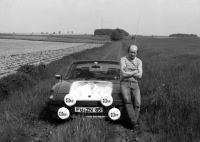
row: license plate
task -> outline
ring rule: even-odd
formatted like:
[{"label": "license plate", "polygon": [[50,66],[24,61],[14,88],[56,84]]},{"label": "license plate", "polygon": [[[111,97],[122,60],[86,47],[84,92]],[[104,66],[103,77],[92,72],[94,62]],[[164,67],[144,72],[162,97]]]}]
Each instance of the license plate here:
[{"label": "license plate", "polygon": [[88,113],[102,113],[103,112],[103,108],[101,107],[75,107],[75,112]]}]

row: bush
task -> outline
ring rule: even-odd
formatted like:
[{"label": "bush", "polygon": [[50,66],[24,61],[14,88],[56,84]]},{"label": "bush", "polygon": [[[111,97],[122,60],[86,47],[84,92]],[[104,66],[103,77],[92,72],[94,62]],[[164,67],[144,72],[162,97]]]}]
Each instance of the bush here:
[{"label": "bush", "polygon": [[18,69],[16,74],[12,74],[2,78],[0,81],[0,99],[1,101],[7,98],[13,93],[17,91],[23,91],[28,89],[33,86],[38,82],[47,78],[48,76],[49,78],[49,73],[47,68],[46,68],[44,64],[39,64],[38,66],[27,64],[22,66]]},{"label": "bush", "polygon": [[17,72],[21,72],[29,75],[34,76],[35,72],[36,74],[35,66],[34,65],[26,64],[27,65],[19,66],[21,67],[17,69]]},{"label": "bush", "polygon": [[43,80],[50,76],[48,70],[45,65],[46,64],[39,64],[37,67],[38,74],[37,74],[40,80]]},{"label": "bush", "polygon": [[8,76],[1,79],[0,82],[0,98],[1,102],[2,100],[7,98],[14,92],[21,90],[25,90],[31,87],[36,84],[35,80],[30,76],[26,74],[22,73],[15,73],[17,74],[12,74]]},{"label": "bush", "polygon": [[3,99],[8,97],[10,93],[10,91],[8,83],[4,80],[0,80],[0,100],[4,100]]},{"label": "bush", "polygon": [[45,65],[46,64],[39,64],[38,66],[34,65],[27,64],[22,66],[17,70],[17,72],[21,72],[29,75],[33,77],[34,79],[39,80],[43,80],[49,76],[48,74],[48,70]]},{"label": "bush", "polygon": [[114,41],[122,40],[123,37],[121,33],[119,33],[116,29],[115,32],[114,30],[110,36],[110,38],[113,42]]}]

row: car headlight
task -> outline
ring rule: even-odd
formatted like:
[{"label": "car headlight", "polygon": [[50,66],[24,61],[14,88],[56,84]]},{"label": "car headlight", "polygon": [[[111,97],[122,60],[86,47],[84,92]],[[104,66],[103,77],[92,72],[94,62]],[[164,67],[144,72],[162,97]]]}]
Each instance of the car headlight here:
[{"label": "car headlight", "polygon": [[60,119],[65,119],[69,118],[70,114],[70,113],[68,109],[64,107],[61,107],[58,111],[58,115]]},{"label": "car headlight", "polygon": [[113,99],[111,95],[104,95],[102,96],[100,101],[102,105],[107,107],[108,106],[112,105],[113,101]]},{"label": "car headlight", "polygon": [[118,120],[120,118],[121,114],[120,110],[116,108],[113,108],[109,110],[108,115],[111,120]]},{"label": "car headlight", "polygon": [[72,106],[76,104],[76,97],[75,96],[71,94],[67,94],[64,98],[64,101],[67,106]]},{"label": "car headlight", "polygon": [[49,99],[53,99],[54,97],[54,93],[51,89]]}]

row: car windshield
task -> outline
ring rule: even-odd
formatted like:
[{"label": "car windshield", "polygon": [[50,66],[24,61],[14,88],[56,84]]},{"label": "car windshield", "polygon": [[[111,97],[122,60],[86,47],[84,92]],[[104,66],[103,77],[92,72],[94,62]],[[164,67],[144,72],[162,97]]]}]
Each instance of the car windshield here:
[{"label": "car windshield", "polygon": [[82,63],[77,63],[72,66],[71,67],[68,72],[68,75],[65,77],[68,79],[82,79],[87,80],[91,79],[108,80],[118,80],[120,76],[120,69],[119,63],[115,62],[111,63],[113,62],[88,62],[84,63],[80,62]]}]

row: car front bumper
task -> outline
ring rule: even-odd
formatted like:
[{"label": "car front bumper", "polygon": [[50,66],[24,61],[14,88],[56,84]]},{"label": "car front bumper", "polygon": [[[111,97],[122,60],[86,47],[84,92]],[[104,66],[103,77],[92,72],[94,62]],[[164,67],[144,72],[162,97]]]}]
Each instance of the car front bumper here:
[{"label": "car front bumper", "polygon": [[[113,101],[112,105],[108,107],[103,106],[100,101],[77,101],[75,105],[71,107],[65,105],[64,101],[56,100],[49,100],[47,104],[48,109],[50,113],[51,113],[53,118],[59,118],[58,115],[58,110],[62,107],[66,107],[70,112],[70,117],[73,117],[75,115],[80,115],[84,114],[85,116],[94,117],[104,118],[108,118],[108,113],[111,108],[117,108],[119,109],[121,113],[120,120],[129,118],[127,116],[127,115],[123,102],[119,100],[120,101]],[[101,107],[103,108],[103,112],[99,113],[87,113],[75,112],[75,107]]]}]

